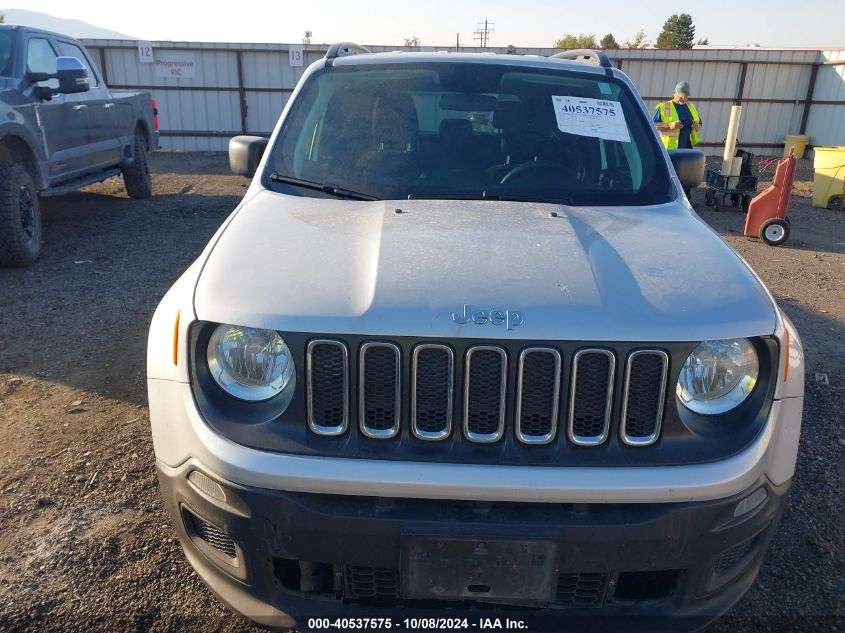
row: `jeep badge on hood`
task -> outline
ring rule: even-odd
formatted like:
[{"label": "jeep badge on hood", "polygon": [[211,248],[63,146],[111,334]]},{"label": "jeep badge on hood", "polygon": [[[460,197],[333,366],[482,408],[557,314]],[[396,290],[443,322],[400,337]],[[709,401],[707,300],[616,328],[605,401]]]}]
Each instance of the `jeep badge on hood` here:
[{"label": "jeep badge on hood", "polygon": [[502,310],[475,310],[470,304],[464,304],[462,314],[452,313],[452,320],[459,325],[467,324],[470,320],[479,325],[490,323],[497,326],[504,324],[507,330],[511,330],[515,327],[521,326],[524,321],[523,315],[520,311]]}]

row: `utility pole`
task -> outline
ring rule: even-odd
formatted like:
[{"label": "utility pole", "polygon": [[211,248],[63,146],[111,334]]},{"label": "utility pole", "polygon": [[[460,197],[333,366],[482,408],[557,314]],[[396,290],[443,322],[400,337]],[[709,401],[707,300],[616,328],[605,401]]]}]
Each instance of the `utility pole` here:
[{"label": "utility pole", "polygon": [[460,35],[458,32],[456,35],[456,52],[459,52],[460,48]]},{"label": "utility pole", "polygon": [[493,26],[495,26],[495,23],[491,23],[486,20],[483,23],[478,21],[477,26],[478,28],[474,31],[475,39],[479,41],[482,48],[486,47],[490,37],[494,32]]}]

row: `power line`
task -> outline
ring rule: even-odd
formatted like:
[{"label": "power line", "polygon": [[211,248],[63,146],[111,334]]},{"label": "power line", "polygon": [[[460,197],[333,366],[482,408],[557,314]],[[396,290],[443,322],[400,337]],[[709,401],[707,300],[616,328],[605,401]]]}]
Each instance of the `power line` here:
[{"label": "power line", "polygon": [[494,33],[494,29],[492,27],[496,25],[486,20],[483,23],[478,21],[477,28],[474,32],[474,39],[479,41],[481,47],[486,47],[490,37]]}]

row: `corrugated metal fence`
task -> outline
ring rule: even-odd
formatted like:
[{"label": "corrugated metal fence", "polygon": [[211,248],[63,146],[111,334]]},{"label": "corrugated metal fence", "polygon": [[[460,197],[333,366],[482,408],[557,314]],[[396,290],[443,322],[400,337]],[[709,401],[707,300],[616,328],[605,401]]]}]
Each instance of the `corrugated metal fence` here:
[{"label": "corrugated metal fence", "polygon": [[[745,49],[641,50],[621,49],[608,51],[614,63],[631,77],[649,107],[671,97],[672,87],[681,78],[690,81],[693,92],[692,98],[704,121],[703,147],[711,153],[722,153],[731,105],[744,105],[738,143],[759,153],[775,152],[787,134],[807,133],[814,145],[845,145],[845,50],[765,50]],[[108,85],[115,89],[151,91],[158,104],[163,148],[178,150],[226,150],[228,138],[241,133],[268,135],[305,68],[325,54],[325,45],[306,46],[302,68],[289,65],[289,45],[154,42],[154,55],[191,56],[195,64],[192,78],[161,77],[156,75],[155,64],[140,63],[136,42],[119,40],[84,40],[101,69]],[[519,54],[551,55],[553,49],[516,49]],[[462,52],[507,52],[496,48],[461,48]],[[396,47],[374,46],[371,50],[386,51]],[[423,46],[413,50],[442,50]]]}]

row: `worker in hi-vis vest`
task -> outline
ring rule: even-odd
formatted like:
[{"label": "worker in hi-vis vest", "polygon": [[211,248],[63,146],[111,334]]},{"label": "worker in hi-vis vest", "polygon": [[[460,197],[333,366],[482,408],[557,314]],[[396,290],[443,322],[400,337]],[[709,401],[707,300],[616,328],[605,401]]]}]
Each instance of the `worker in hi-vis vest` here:
[{"label": "worker in hi-vis vest", "polygon": [[669,150],[680,148],[686,148],[690,149],[700,141],[699,132],[702,126],[702,121],[696,109],[689,101],[690,87],[688,82],[682,81],[675,86],[672,100],[657,105],[653,119],[660,134],[664,145]]}]

